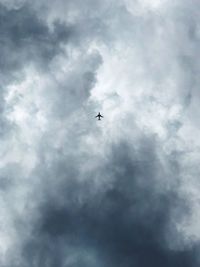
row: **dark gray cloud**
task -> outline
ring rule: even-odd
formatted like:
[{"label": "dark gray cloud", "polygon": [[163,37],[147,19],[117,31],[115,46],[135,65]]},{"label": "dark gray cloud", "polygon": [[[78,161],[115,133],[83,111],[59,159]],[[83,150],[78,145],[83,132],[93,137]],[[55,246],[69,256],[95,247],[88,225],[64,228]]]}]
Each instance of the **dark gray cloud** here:
[{"label": "dark gray cloud", "polygon": [[[158,266],[173,267],[177,266],[188,267],[199,266],[199,189],[199,143],[196,137],[199,133],[198,108],[198,80],[199,62],[198,57],[199,35],[197,10],[200,4],[194,0],[191,5],[185,1],[158,1],[100,0],[36,1],[0,1],[0,49],[1,53],[0,68],[1,85],[0,102],[0,142],[1,148],[0,159],[0,265],[6,267],[40,267],[110,266],[137,267]],[[99,110],[104,114],[104,120],[98,122],[93,118]]]},{"label": "dark gray cloud", "polygon": [[71,37],[73,31],[73,26],[64,25],[56,20],[51,31],[45,21],[38,17],[36,13],[32,10],[27,3],[16,9],[10,9],[1,4],[0,5],[0,21],[1,25],[0,30],[0,44],[1,56],[0,65],[1,87],[1,118],[0,122],[1,126],[0,136],[7,134],[12,127],[6,118],[6,110],[5,95],[7,92],[5,88],[7,84],[14,83],[19,80],[23,80],[24,70],[25,69],[32,64],[34,64],[42,71],[47,68],[52,59],[57,55],[62,52],[62,43],[68,42]]},{"label": "dark gray cloud", "polygon": [[55,22],[51,31],[46,23],[27,5],[22,6],[18,9],[9,9],[1,4],[0,9],[0,17],[1,25],[0,34],[1,44],[0,48],[2,52],[1,63],[0,67],[2,72],[5,74],[9,71],[19,71],[20,68],[25,68],[24,64],[31,64],[32,62],[37,63],[37,61],[45,67],[49,67],[48,66],[49,61],[62,51],[61,44],[66,42],[70,39],[73,32],[73,26],[64,25],[58,21]]},{"label": "dark gray cloud", "polygon": [[[41,207],[41,216],[32,233],[32,239],[25,245],[24,252],[24,257],[30,266],[34,266],[34,261],[37,260],[37,266],[79,266],[92,266],[94,263],[97,267],[101,265],[108,266],[173,266],[194,266],[195,251],[191,249],[184,251],[173,251],[166,248],[165,231],[170,219],[170,210],[172,205],[180,205],[181,199],[178,199],[175,188],[162,193],[158,193],[154,179],[157,174],[156,168],[161,168],[158,158],[150,140],[146,143],[147,147],[141,150],[137,158],[134,151],[125,142],[113,146],[112,151],[109,157],[101,167],[96,169],[91,175],[98,176],[107,175],[112,181],[110,186],[106,185],[103,189],[96,192],[91,192],[96,189],[94,183],[95,177],[89,181],[77,182],[77,166],[70,165],[70,170],[61,164],[54,162],[49,171],[49,177],[52,176],[52,180],[57,179],[57,186],[53,189],[63,196],[63,203],[55,202],[55,198],[50,195]],[[151,159],[151,163],[143,161],[138,164],[138,159],[145,159],[147,153]],[[53,169],[57,169],[56,173],[59,179],[62,172],[63,178],[61,183],[53,174]],[[82,197],[82,201],[78,200]],[[160,174],[163,175],[162,170]]]}]

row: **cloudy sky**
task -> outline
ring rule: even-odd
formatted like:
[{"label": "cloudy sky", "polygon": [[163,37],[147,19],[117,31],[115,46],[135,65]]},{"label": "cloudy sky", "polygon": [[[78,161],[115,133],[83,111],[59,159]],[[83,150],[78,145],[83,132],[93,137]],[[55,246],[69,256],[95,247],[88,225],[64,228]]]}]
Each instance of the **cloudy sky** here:
[{"label": "cloudy sky", "polygon": [[[6,267],[196,267],[200,265],[200,118],[199,114],[200,100],[199,86],[200,82],[200,0],[29,0],[0,0],[0,185],[0,266]],[[103,121],[96,121],[95,116],[100,111],[104,116]]]}]

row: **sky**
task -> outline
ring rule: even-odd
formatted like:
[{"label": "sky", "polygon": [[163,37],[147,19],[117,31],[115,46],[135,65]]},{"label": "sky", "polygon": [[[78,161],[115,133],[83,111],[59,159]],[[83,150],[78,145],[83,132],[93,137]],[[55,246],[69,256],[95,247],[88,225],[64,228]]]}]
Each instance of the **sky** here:
[{"label": "sky", "polygon": [[[200,78],[200,4],[199,0],[38,0],[0,0],[0,184],[0,266],[5,267],[194,267],[200,266],[200,118],[199,114],[200,100],[199,86]],[[99,111],[104,117],[100,122],[95,119]]]}]

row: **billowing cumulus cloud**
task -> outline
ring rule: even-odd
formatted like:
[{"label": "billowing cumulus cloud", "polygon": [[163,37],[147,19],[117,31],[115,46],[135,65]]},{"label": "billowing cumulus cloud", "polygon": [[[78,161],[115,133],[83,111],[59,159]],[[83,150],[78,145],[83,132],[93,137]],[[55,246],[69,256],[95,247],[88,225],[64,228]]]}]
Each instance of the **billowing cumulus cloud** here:
[{"label": "billowing cumulus cloud", "polygon": [[[32,1],[24,0],[2,1],[0,3],[0,49],[1,53],[0,68],[0,112],[0,192],[0,265],[6,267],[55,267],[111,266],[135,267],[160,266],[173,267],[177,266],[190,267],[199,266],[200,215],[199,210],[199,123],[199,46],[200,42],[199,27],[199,1],[189,1],[103,0]],[[95,116],[100,110],[104,117],[102,121],[96,121]]]}]

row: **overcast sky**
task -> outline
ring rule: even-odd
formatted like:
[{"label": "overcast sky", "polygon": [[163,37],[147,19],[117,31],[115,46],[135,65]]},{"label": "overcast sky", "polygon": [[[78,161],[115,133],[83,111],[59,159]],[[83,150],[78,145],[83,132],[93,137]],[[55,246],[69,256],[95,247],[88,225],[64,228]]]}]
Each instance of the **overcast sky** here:
[{"label": "overcast sky", "polygon": [[[200,0],[29,0],[0,0],[0,185],[0,266],[5,267],[188,267],[196,267],[200,265],[200,117],[200,52]],[[94,118],[100,110],[105,119],[98,121]]]}]

